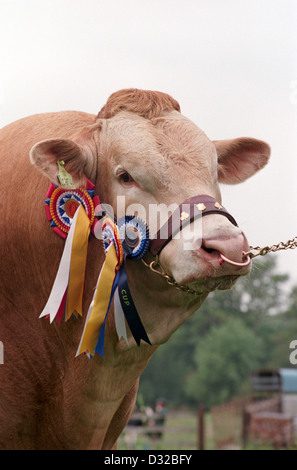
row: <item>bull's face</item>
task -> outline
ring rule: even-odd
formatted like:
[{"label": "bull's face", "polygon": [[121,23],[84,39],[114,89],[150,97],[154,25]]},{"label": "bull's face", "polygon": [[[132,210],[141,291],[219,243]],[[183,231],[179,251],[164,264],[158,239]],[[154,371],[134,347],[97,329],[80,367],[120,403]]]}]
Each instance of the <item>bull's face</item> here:
[{"label": "bull's face", "polygon": [[[211,142],[199,128],[178,112],[178,105],[166,95],[167,104],[161,112],[150,113],[136,112],[127,102],[127,92],[125,106],[119,101],[118,108],[112,112],[104,107],[95,124],[70,140],[53,140],[41,142],[34,147],[31,153],[31,161],[53,181],[57,183],[57,160],[64,160],[67,171],[71,173],[78,187],[85,183],[85,176],[96,182],[96,189],[102,202],[112,207],[116,216],[136,214],[149,225],[151,237],[155,235],[159,227],[165,223],[174,208],[190,197],[203,194],[211,196],[221,205],[220,183],[231,184],[239,183],[250,177],[267,163],[271,151],[265,142],[248,138]],[[237,276],[249,273],[250,266],[243,262],[243,253],[249,250],[248,243],[240,228],[231,223],[229,219],[217,213],[200,219],[190,224],[170,241],[160,253],[160,262],[164,270],[179,283],[207,293],[215,288],[224,289],[231,287]],[[139,97],[133,90],[135,103],[144,92],[139,92]],[[156,105],[152,101],[151,109]]]}]

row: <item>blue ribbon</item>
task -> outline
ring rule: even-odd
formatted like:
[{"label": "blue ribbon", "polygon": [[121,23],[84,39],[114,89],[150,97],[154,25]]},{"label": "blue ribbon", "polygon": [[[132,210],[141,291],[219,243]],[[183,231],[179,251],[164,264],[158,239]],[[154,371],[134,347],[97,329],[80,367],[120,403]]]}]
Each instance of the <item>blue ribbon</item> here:
[{"label": "blue ribbon", "polygon": [[134,304],[132,296],[129,289],[127,273],[126,269],[125,260],[121,267],[119,272],[118,291],[119,297],[123,311],[129,327],[134,338],[138,346],[139,346],[142,339],[149,344],[151,344]]}]

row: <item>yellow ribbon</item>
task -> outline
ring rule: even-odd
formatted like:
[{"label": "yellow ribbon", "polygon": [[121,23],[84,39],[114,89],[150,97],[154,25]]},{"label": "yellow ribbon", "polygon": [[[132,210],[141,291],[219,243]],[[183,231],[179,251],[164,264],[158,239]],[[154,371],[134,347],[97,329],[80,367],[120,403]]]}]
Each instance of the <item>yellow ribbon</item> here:
[{"label": "yellow ribbon", "polygon": [[87,319],[81,342],[78,350],[77,355],[87,351],[93,356],[95,354],[95,350],[99,335],[100,329],[104,321],[109,304],[113,285],[116,273],[117,263],[118,265],[118,259],[114,243],[111,243],[108,249],[105,260],[98,281],[94,300],[90,307],[90,313]]},{"label": "yellow ribbon", "polygon": [[65,322],[74,314],[82,315],[82,303],[85,275],[85,271],[89,236],[90,230],[90,221],[82,205],[79,206],[75,229],[73,237],[71,253],[71,257],[68,288],[65,312]]}]

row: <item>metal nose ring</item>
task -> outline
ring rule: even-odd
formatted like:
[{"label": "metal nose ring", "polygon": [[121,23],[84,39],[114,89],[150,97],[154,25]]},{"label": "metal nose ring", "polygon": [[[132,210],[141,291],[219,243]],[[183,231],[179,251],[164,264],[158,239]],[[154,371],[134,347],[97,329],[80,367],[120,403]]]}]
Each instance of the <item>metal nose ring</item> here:
[{"label": "metal nose ring", "polygon": [[[230,264],[237,266],[246,266],[250,264],[251,260],[250,256],[247,255],[247,260],[241,263],[233,261],[228,258],[222,254],[220,252],[220,256],[222,259]],[[245,252],[241,253],[244,255],[245,255]]]}]

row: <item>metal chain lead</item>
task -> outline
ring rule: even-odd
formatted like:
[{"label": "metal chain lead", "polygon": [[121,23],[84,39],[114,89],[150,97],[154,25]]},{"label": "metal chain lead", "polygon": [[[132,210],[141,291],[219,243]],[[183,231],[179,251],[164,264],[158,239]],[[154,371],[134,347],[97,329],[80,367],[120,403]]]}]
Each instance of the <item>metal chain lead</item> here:
[{"label": "metal chain lead", "polygon": [[[297,248],[297,236],[296,236],[292,239],[290,239],[286,242],[280,242],[277,244],[261,247],[258,246],[254,247],[250,246],[250,251],[244,254],[243,259],[246,259],[247,256],[250,256],[250,258],[254,258],[258,256],[264,256],[269,253],[284,250],[293,249]],[[256,253],[253,252],[256,251]]]},{"label": "metal chain lead", "polygon": [[160,275],[161,277],[165,278],[168,284],[184,292],[194,295],[201,295],[202,293],[189,288],[190,287],[179,284],[170,276],[165,272],[160,263],[157,255],[155,259],[150,263],[148,263],[142,259],[143,264],[147,267],[153,272]]},{"label": "metal chain lead", "polygon": [[[268,253],[297,248],[297,235],[292,239],[290,239],[286,242],[280,242],[277,244],[262,247],[256,246],[257,247],[250,246],[250,251],[243,254],[243,261],[249,256],[251,259],[260,256],[264,256],[268,254]],[[148,263],[142,259],[143,264],[147,267],[153,272],[159,275],[165,279],[169,285],[171,285],[178,289],[190,294],[195,295],[201,295],[203,292],[198,292],[186,286],[179,284],[170,276],[165,272],[160,263],[157,255],[155,259],[152,262]]]}]

